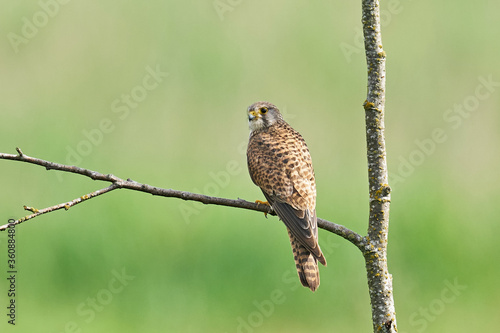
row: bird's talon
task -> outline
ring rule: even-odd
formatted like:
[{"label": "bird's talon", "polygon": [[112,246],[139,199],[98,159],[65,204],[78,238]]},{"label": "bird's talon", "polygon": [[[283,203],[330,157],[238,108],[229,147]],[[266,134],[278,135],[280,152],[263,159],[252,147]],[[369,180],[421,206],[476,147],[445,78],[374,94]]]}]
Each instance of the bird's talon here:
[{"label": "bird's talon", "polygon": [[[266,201],[256,200],[255,203],[269,206],[270,208],[271,206],[269,203],[269,202]],[[265,218],[267,218],[268,213],[264,212]]]}]

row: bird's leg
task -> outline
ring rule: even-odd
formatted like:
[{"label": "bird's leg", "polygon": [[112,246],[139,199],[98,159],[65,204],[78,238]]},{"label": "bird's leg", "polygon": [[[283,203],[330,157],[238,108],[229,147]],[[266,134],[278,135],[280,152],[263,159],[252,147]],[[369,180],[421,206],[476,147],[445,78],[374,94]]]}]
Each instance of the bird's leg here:
[{"label": "bird's leg", "polygon": [[[256,200],[255,203],[259,204],[268,205],[266,206],[271,206],[269,202],[267,201]],[[264,213],[264,214],[267,219],[267,213]]]}]

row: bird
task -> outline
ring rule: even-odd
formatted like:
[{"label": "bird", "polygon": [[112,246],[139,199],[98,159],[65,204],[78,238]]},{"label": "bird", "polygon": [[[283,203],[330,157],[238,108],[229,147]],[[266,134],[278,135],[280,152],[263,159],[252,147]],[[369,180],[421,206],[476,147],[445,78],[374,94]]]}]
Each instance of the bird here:
[{"label": "bird", "polygon": [[271,206],[274,211],[287,228],[297,271],[301,284],[314,292],[320,284],[318,261],[326,267],[327,263],[318,243],[318,231],[316,209],[316,189],[315,176],[310,153],[305,141],[302,136],[287,123],[276,106],[268,102],[260,101],[249,106],[247,112],[250,132],[247,150],[247,163],[250,176],[254,184],[262,190],[267,202],[257,201]]}]

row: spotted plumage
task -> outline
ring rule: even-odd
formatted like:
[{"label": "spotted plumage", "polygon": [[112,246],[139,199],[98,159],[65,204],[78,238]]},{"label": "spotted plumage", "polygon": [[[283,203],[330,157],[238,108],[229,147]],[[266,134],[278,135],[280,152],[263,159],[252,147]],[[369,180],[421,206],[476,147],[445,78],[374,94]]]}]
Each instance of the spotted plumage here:
[{"label": "spotted plumage", "polygon": [[298,274],[302,285],[315,291],[320,284],[317,260],[326,266],[326,262],[318,243],[318,235],[316,211],[316,189],[314,172],[311,157],[306,144],[301,135],[285,122],[277,107],[267,102],[257,102],[250,106],[247,111],[249,120],[250,135],[247,153],[248,169],[253,182],[260,187],[264,195],[274,210],[287,227]]}]

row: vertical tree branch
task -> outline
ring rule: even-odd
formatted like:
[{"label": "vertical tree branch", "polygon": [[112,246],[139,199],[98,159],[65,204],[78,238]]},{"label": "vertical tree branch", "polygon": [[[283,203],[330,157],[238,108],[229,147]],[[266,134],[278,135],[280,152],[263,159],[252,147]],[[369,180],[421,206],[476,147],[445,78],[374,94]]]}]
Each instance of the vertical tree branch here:
[{"label": "vertical tree branch", "polygon": [[392,276],[388,273],[387,260],[387,246],[389,219],[390,191],[388,180],[384,131],[385,81],[385,63],[386,55],[382,47],[380,20],[380,9],[378,0],[362,0],[362,18],[368,76],[367,93],[367,98],[364,104],[366,127],[367,151],[370,201],[370,210],[367,240],[363,253],[365,259],[372,311],[373,328],[375,332],[396,332],[396,316],[392,289]]}]

